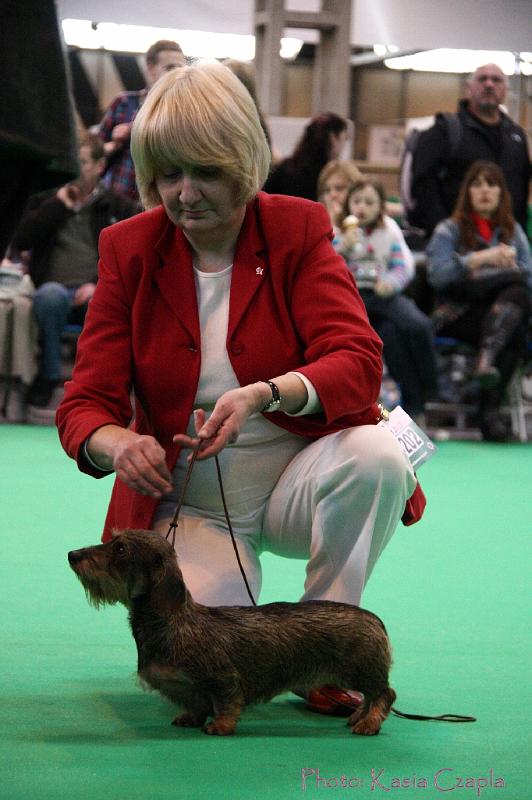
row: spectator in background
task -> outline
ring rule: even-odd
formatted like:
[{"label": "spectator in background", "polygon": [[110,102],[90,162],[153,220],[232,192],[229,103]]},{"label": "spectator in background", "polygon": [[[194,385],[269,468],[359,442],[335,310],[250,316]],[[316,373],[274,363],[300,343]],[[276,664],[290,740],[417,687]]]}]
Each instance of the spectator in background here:
[{"label": "spectator in background", "polygon": [[339,226],[344,216],[344,208],[349,190],[356,183],[362,179],[362,175],[358,169],[352,161],[335,159],[327,163],[319,173],[317,185],[318,200],[327,208],[336,235]]},{"label": "spectator in background", "polygon": [[414,260],[397,223],[385,214],[385,192],[381,183],[370,180],[362,180],[354,185],[349,192],[345,203],[342,233],[336,246],[354,277],[367,310],[370,322],[382,338],[384,358],[390,374],[400,387],[402,407],[413,417],[423,424],[424,404],[437,393],[437,370],[431,321],[416,305],[413,300],[401,294],[414,276]]},{"label": "spectator in background", "polygon": [[175,41],[159,40],[150,47],[146,54],[147,76],[147,87],[139,91],[124,92],[116,97],[106,111],[100,125],[100,135],[104,143],[108,166],[103,180],[106,188],[122,193],[138,203],[138,198],[134,167],[130,150],[130,136],[133,119],[144,100],[149,89],[164,73],[175,68],[185,66],[185,57],[181,48]]},{"label": "spectator in background", "polygon": [[68,72],[54,0],[3,0],[1,7],[1,22],[0,73],[2,77],[2,101],[0,105],[0,260],[5,253],[30,195],[59,185],[75,177],[78,173],[76,132]]},{"label": "spectator in background", "polygon": [[499,165],[504,176],[513,204],[513,216],[526,231],[527,223],[529,160],[526,135],[522,128],[511,120],[501,107],[505,100],[508,83],[506,76],[496,64],[487,64],[477,68],[467,83],[467,98],[461,101],[457,115],[460,125],[459,141],[452,147],[447,123],[444,115],[437,115],[435,124],[421,134],[414,160],[412,192],[416,203],[417,225],[430,235],[439,221],[451,215],[457,200],[462,182],[469,167],[477,160],[491,161]]},{"label": "spectator in background", "polygon": [[317,189],[318,177],[322,168],[329,161],[339,157],[347,141],[347,124],[345,119],[333,113],[324,113],[312,119],[305,129],[292,155],[282,161],[273,169],[264,186],[264,191],[274,194],[281,194],[301,197],[316,201],[318,196]]},{"label": "spectator in background", "polygon": [[135,213],[135,204],[129,199],[111,190],[104,189],[99,182],[105,166],[104,145],[96,134],[88,134],[81,142],[79,153],[81,172],[79,179],[51,192],[32,198],[14,239],[14,247],[22,251],[31,251],[29,271],[36,289],[33,306],[39,329],[41,348],[38,374],[28,392],[28,403],[40,407],[48,407],[55,387],[61,384],[61,362],[60,339],[67,321],[82,323],[97,280],[98,238],[102,229]]},{"label": "spectator in background", "polygon": [[524,347],[530,310],[530,293],[532,289],[532,268],[528,241],[520,225],[515,221],[511,208],[511,200],[501,169],[493,163],[480,161],[473,164],[466,175],[453,215],[438,225],[428,245],[428,279],[437,292],[437,307],[434,316],[435,327],[442,335],[456,337],[480,348],[476,373],[481,389],[479,412],[479,423],[484,439],[491,441],[504,441],[510,436],[507,423],[500,413],[500,405]]}]

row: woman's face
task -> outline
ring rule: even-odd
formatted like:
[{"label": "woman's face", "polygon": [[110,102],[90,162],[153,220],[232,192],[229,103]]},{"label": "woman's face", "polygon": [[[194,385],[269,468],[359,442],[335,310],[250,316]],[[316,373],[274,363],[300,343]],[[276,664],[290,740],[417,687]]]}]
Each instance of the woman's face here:
[{"label": "woman's face", "polygon": [[500,203],[501,187],[494,181],[483,175],[478,175],[471,183],[469,189],[469,194],[471,206],[474,212],[485,217],[490,217],[497,209]]},{"label": "woman's face", "polygon": [[371,225],[379,216],[381,212],[381,203],[379,195],[373,186],[366,186],[352,193],[349,200],[349,211],[358,218],[360,225],[364,226]]},{"label": "woman's face", "polygon": [[330,141],[330,148],[329,159],[334,160],[338,159],[341,155],[348,138],[347,129],[338,133],[329,133]]},{"label": "woman's face", "polygon": [[321,199],[324,204],[328,207],[332,206],[341,208],[344,204],[347,196],[348,188],[348,183],[342,174],[338,172],[331,174],[325,182]]},{"label": "woman's face", "polygon": [[230,229],[241,224],[245,211],[245,206],[236,204],[237,188],[236,182],[217,167],[194,165],[173,165],[156,176],[156,185],[163,205],[170,220],[187,234],[198,235],[219,233],[223,239]]}]

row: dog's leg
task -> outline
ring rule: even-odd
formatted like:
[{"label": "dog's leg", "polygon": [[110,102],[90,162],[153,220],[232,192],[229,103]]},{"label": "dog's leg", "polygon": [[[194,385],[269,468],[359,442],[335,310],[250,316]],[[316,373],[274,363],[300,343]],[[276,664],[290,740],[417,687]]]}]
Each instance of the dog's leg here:
[{"label": "dog's leg", "polygon": [[363,705],[348,718],[348,725],[351,727],[352,733],[369,736],[378,734],[382,724],[389,714],[392,705],[396,698],[396,694],[394,690],[388,687],[377,697],[372,699],[365,696]]},{"label": "dog's leg", "polygon": [[235,731],[245,702],[237,675],[233,674],[227,674],[223,676],[218,675],[215,680],[209,682],[208,693],[211,698],[214,712],[212,721],[203,726],[204,732],[213,735],[232,735]]},{"label": "dog's leg", "polygon": [[240,716],[243,705],[243,701],[234,701],[230,703],[226,701],[218,702],[214,700],[214,719],[202,727],[205,732],[212,735],[219,735],[223,736],[232,734],[235,732]]},{"label": "dog's leg", "polygon": [[202,727],[206,721],[207,717],[212,711],[210,705],[206,703],[204,705],[190,706],[181,714],[175,717],[171,725],[186,727]]}]

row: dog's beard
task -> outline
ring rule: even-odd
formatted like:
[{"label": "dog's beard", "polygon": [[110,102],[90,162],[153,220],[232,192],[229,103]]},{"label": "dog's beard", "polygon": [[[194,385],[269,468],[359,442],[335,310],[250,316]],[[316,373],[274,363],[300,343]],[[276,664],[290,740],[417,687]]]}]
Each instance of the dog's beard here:
[{"label": "dog's beard", "polygon": [[100,608],[100,606],[121,603],[128,606],[130,599],[122,581],[114,579],[107,574],[103,574],[97,577],[77,573],[77,576],[85,591],[86,596],[89,603],[96,608]]}]

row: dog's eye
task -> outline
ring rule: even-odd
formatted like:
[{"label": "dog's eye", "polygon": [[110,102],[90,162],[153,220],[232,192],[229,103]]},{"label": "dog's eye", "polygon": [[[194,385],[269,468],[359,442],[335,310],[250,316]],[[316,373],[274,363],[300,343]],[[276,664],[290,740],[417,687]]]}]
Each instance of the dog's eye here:
[{"label": "dog's eye", "polygon": [[116,549],[116,553],[119,555],[124,555],[127,551],[126,546],[123,544],[119,544]]}]

